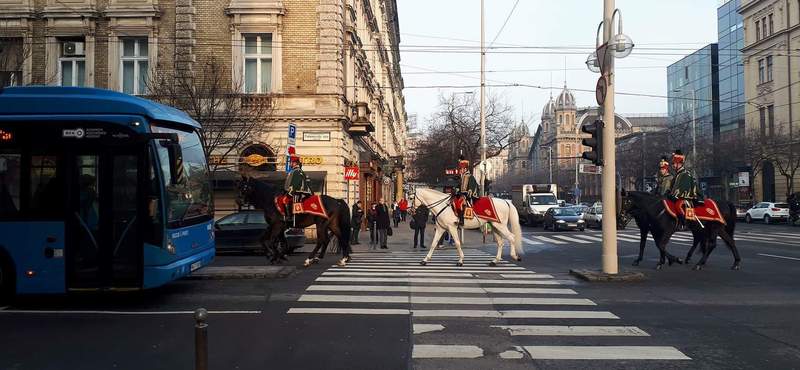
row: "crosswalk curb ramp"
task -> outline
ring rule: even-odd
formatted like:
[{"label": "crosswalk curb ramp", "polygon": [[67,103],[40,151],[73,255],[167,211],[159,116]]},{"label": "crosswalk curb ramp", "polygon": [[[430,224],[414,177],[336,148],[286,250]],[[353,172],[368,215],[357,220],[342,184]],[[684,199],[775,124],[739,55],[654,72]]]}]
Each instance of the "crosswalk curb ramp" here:
[{"label": "crosswalk curb ramp", "polygon": [[551,275],[536,273],[506,260],[494,267],[487,266],[494,256],[479,250],[466,250],[463,268],[454,266],[458,257],[454,251],[437,251],[427,266],[419,266],[421,254],[409,251],[380,254],[356,253],[346,267],[332,266],[316,279],[286,313],[293,315],[361,315],[384,316],[409,315],[413,323],[412,360],[414,369],[441,368],[441,359],[460,359],[459,366],[486,367],[489,360],[519,361],[520,367],[528,368],[533,360],[566,361],[684,361],[692,359],[678,349],[638,327],[626,324],[623,318],[603,309],[590,299],[581,298],[576,291],[563,285]]}]

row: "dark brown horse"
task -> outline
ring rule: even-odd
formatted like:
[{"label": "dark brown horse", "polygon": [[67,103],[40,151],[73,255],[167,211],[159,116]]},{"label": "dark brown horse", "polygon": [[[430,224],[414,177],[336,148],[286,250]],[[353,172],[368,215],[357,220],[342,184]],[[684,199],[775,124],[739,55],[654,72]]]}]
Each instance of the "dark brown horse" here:
[{"label": "dark brown horse", "polygon": [[[278,209],[275,203],[276,192],[271,186],[260,180],[243,175],[237,187],[236,203],[240,205],[249,204],[263,211],[265,219],[269,227],[263,232],[259,238],[268,255],[272,252],[272,256],[269,257],[269,264],[278,263],[284,258],[287,244],[284,233],[288,226],[284,217]],[[349,207],[344,201],[327,196],[321,194],[320,199],[326,210],[327,218],[308,214],[296,214],[292,227],[303,228],[315,225],[317,230],[317,245],[303,264],[307,266],[311,263],[318,263],[317,252],[322,248],[320,258],[323,257],[332,236],[337,236],[343,257],[338,263],[341,267],[350,260],[350,212]],[[282,243],[283,248],[278,247],[278,243]]]}]

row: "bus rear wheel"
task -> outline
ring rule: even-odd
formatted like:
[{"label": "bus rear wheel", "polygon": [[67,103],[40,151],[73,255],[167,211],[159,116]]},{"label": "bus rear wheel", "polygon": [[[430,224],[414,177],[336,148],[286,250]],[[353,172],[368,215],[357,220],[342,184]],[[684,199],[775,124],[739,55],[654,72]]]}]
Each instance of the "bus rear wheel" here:
[{"label": "bus rear wheel", "polygon": [[1,249],[0,251],[0,304],[10,302],[14,294],[15,289],[14,272],[10,259]]}]

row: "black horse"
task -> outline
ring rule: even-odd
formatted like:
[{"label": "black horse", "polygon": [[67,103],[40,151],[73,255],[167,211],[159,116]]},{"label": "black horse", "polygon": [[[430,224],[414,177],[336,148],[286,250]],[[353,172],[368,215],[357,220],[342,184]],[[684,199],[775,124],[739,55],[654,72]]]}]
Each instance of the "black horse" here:
[{"label": "black horse", "polygon": [[[267,252],[272,251],[269,264],[275,263],[285,257],[286,248],[278,248],[276,241],[287,245],[284,232],[288,226],[284,217],[277,208],[275,201],[276,193],[274,189],[263,181],[243,175],[237,187],[236,203],[241,206],[247,203],[263,211],[266,222],[269,226],[260,236],[260,242]],[[339,262],[340,267],[350,260],[350,212],[349,207],[344,201],[327,196],[321,195],[321,201],[326,210],[328,218],[306,214],[296,214],[293,227],[303,228],[315,225],[317,230],[317,245],[303,264],[307,266],[311,263],[317,263],[324,255],[332,236],[337,236],[343,257]],[[315,256],[322,247],[320,257]]]},{"label": "black horse", "polygon": [[[629,216],[632,217],[640,231],[640,249],[638,258],[631,264],[634,266],[638,266],[643,259],[643,254],[646,244],[648,235],[651,231],[650,221],[646,213],[637,208],[631,210]],[[692,230],[693,239],[693,243],[691,248],[687,255],[686,260],[682,261],[678,257],[674,262],[678,262],[680,264],[684,262],[687,264],[691,262],[691,258],[695,249],[699,244],[704,254],[707,247],[704,232],[700,230]],[[660,250],[661,259],[661,263],[656,266],[656,269],[660,269],[664,261],[666,252],[665,250]],[[673,261],[670,261],[670,266]]]},{"label": "black horse", "polygon": [[794,226],[799,219],[800,221],[800,193],[793,193],[787,198],[787,202],[789,205],[790,214],[788,222],[790,226]]},{"label": "black horse", "polygon": [[[627,192],[623,190],[620,194],[620,213],[637,214],[647,225],[654,238],[656,245],[661,252],[661,259],[655,269],[659,269],[664,262],[665,257],[669,259],[670,265],[674,262],[682,263],[682,260],[666,252],[665,248],[671,237],[677,229],[677,220],[668,213],[662,198],[649,193],[636,191]],[[693,269],[700,270],[716,246],[718,236],[722,238],[728,248],[732,251],[735,261],[731,269],[738,270],[741,260],[733,238],[736,219],[736,211],[733,204],[723,201],[717,201],[722,217],[726,220],[726,224],[712,221],[705,221],[702,225],[696,221],[688,220],[687,225],[693,233],[695,242],[687,257],[689,260],[700,237],[700,243],[703,247],[703,257]]]}]

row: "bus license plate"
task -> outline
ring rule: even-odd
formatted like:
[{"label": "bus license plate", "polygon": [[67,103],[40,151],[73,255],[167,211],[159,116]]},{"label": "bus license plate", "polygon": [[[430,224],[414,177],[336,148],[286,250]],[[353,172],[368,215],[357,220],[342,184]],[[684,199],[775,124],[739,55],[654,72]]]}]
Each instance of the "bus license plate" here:
[{"label": "bus license plate", "polygon": [[190,267],[190,272],[194,271],[198,269],[202,266],[202,261],[198,261],[196,262],[191,264]]}]

